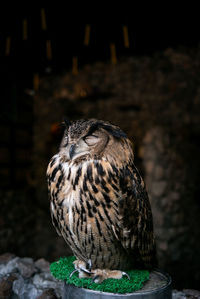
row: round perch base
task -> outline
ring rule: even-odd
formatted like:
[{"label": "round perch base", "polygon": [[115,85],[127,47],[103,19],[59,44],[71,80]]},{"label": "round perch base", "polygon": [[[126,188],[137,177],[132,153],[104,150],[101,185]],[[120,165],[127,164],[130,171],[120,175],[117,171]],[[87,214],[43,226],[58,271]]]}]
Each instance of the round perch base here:
[{"label": "round perch base", "polygon": [[96,291],[78,287],[65,283],[64,287],[64,291],[63,298],[66,299],[112,299],[117,298],[115,299],[125,298],[132,299],[130,298],[137,299],[172,299],[171,281],[171,277],[167,274],[160,271],[151,271],[149,279],[140,290],[132,293],[122,294],[111,293]]}]

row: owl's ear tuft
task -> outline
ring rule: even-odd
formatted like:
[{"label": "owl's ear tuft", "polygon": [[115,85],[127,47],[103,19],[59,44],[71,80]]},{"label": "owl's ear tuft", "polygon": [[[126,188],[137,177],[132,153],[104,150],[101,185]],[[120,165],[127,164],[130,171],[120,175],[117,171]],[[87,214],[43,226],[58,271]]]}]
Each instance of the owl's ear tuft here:
[{"label": "owl's ear tuft", "polygon": [[98,122],[93,123],[90,128],[87,134],[88,135],[90,135],[97,130],[101,128],[102,128],[112,135],[113,136],[117,138],[127,138],[127,135],[119,128],[118,127],[107,124],[105,124],[101,121],[96,121]]},{"label": "owl's ear tuft", "polygon": [[99,130],[100,124],[101,123],[97,122],[93,124],[92,124],[87,134],[88,135],[92,135],[92,133],[96,131],[98,128]]},{"label": "owl's ear tuft", "polygon": [[65,118],[64,119],[64,120],[62,124],[67,128],[71,125],[71,121],[69,119]]},{"label": "owl's ear tuft", "polygon": [[127,136],[120,128],[114,127],[107,125],[102,125],[102,129],[103,128],[108,131],[111,135],[117,138],[127,138]]}]

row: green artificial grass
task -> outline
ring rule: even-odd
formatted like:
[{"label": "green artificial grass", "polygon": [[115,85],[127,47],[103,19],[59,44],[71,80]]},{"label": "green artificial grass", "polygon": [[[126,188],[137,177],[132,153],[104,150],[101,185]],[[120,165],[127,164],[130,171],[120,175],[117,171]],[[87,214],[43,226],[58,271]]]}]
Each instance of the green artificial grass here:
[{"label": "green artificial grass", "polygon": [[130,293],[141,289],[145,281],[149,280],[149,272],[146,270],[132,270],[126,271],[130,277],[130,281],[126,276],[121,279],[116,279],[110,278],[106,280],[101,283],[94,283],[91,278],[78,278],[78,272],[74,273],[71,278],[69,278],[70,274],[74,270],[74,266],[73,262],[76,258],[73,256],[69,256],[71,257],[66,257],[62,258],[58,261],[51,263],[50,268],[51,273],[56,279],[61,280],[65,280],[69,284],[88,289],[106,292],[115,293],[120,293],[122,294],[126,293]]}]

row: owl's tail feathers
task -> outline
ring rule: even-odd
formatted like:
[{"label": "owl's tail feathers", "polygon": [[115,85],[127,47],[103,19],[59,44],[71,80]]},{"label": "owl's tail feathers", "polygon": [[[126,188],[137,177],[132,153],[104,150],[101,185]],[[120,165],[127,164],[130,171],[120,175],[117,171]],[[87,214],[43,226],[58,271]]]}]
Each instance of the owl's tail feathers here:
[{"label": "owl's tail feathers", "polygon": [[158,267],[158,263],[156,255],[151,255],[153,256],[143,256],[142,259],[145,269],[146,268],[150,270]]},{"label": "owl's tail feathers", "polygon": [[155,243],[153,247],[151,250],[145,251],[140,251],[140,255],[143,266],[144,267],[150,270],[158,267],[158,263],[156,251],[156,248]]}]

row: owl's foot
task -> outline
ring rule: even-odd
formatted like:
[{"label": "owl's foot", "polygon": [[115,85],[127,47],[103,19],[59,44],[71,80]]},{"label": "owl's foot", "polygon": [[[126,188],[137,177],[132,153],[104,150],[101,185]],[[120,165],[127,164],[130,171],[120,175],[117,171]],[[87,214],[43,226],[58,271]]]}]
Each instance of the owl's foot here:
[{"label": "owl's foot", "polygon": [[70,275],[70,279],[71,277],[75,272],[79,272],[79,278],[87,278],[91,277],[92,274],[93,276],[93,272],[91,272],[91,260],[89,260],[87,264],[84,262],[80,260],[76,260],[73,262],[75,269]]},{"label": "owl's foot", "polygon": [[126,276],[130,281],[130,279],[129,275],[125,272],[123,272],[119,270],[115,270],[101,269],[95,269],[90,277],[92,276],[92,281],[96,283],[100,283],[104,280],[109,278],[120,279],[124,276]]},{"label": "owl's foot", "polygon": [[79,278],[92,278],[92,281],[96,283],[100,283],[105,280],[109,278],[120,279],[124,276],[126,276],[130,281],[130,279],[129,275],[125,272],[118,270],[100,269],[96,269],[92,270],[92,267],[91,260],[88,261],[88,263],[86,263],[80,260],[76,260],[72,263],[74,263],[75,269],[70,275],[70,278],[75,272],[79,272]]}]

